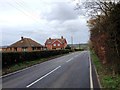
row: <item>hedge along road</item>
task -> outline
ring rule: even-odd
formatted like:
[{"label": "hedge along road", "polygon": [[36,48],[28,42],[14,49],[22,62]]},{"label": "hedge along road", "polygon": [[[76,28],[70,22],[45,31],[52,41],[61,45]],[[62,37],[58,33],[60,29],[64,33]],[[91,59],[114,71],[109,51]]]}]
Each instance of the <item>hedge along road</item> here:
[{"label": "hedge along road", "polygon": [[81,52],[77,52],[67,55],[48,61],[42,63],[34,66],[30,68],[24,70],[20,72],[13,74],[7,76],[2,78],[3,89],[4,88],[89,88],[94,87],[93,83],[92,82],[92,74],[90,69],[91,65],[89,57],[89,53],[88,51],[85,51]]}]

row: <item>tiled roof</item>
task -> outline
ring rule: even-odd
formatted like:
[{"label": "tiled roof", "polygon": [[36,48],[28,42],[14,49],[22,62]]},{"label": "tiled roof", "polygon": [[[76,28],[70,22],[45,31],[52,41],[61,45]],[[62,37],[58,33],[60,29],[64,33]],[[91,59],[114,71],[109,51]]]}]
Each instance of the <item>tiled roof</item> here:
[{"label": "tiled roof", "polygon": [[44,47],[42,45],[33,40],[29,38],[22,38],[22,39],[11,45],[9,46],[12,47]]},{"label": "tiled roof", "polygon": [[47,44],[53,44],[53,42],[57,40],[61,42],[62,44],[66,43],[66,39],[64,38],[62,39],[47,39],[45,43],[45,44],[49,45]]},{"label": "tiled roof", "polygon": [[0,46],[0,48],[7,48],[9,46]]}]

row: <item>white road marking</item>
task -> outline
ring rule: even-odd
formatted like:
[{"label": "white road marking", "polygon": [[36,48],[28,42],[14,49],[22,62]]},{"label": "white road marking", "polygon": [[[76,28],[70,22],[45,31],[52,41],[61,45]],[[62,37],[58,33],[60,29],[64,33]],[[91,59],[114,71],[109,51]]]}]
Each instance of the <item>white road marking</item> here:
[{"label": "white road marking", "polygon": [[90,69],[90,86],[91,90],[93,90],[93,85],[92,72],[91,63],[90,54],[90,50],[89,53],[89,57]]},{"label": "white road marking", "polygon": [[26,86],[28,88],[36,83],[49,75],[61,67],[62,66],[59,66],[57,67],[48,73],[38,79],[32,83]]},{"label": "white road marking", "polygon": [[79,55],[76,55],[77,58]]},{"label": "white road marking", "polygon": [[68,60],[65,62],[69,62],[74,59],[72,58]]},{"label": "white road marking", "polygon": [[33,67],[37,66],[39,64],[37,64],[32,66],[19,70],[12,73],[7,74],[0,77],[0,79],[14,74],[24,71]]},{"label": "white road marking", "polygon": [[75,58],[79,56],[80,55],[76,55],[76,56],[73,57]]},{"label": "white road marking", "polygon": [[79,56],[79,54],[75,56],[67,61],[65,62],[70,62],[70,61]]},{"label": "white road marking", "polygon": [[95,72],[97,76],[98,83],[100,87],[101,89],[102,87],[100,83],[99,77],[95,66],[94,65]]},{"label": "white road marking", "polygon": [[[36,65],[31,66],[17,71],[11,73],[1,76],[0,75],[0,79],[5,77],[19,73],[28,69],[30,69],[40,64],[36,64]],[[66,55],[64,56],[62,56],[54,59],[66,58],[68,56]],[[69,55],[69,54],[68,53],[68,55]]]}]

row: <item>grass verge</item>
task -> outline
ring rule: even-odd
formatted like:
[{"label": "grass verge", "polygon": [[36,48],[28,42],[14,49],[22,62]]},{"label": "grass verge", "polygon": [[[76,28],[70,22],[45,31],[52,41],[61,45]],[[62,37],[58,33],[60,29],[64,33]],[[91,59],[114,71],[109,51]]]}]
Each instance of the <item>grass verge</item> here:
[{"label": "grass verge", "polygon": [[43,62],[56,58],[62,56],[69,54],[67,53],[68,54],[63,54],[49,57],[47,58],[43,58],[36,60],[30,61],[26,61],[19,63],[15,65],[9,66],[11,67],[3,68],[2,71],[2,75],[4,75],[17,71],[31,66],[42,63]]},{"label": "grass verge", "polygon": [[120,75],[117,75],[113,76],[111,71],[108,65],[104,65],[102,64],[97,56],[94,52],[94,51],[91,50],[91,54],[92,60],[97,70],[97,72],[99,76],[100,81],[102,88],[107,88],[105,89],[109,88],[107,89],[111,88],[115,89],[120,90]]}]

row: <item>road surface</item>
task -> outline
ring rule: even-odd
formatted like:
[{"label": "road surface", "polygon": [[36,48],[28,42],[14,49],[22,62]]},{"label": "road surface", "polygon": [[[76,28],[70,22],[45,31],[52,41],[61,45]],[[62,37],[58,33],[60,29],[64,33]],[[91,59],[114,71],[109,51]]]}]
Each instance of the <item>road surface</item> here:
[{"label": "road surface", "polygon": [[[96,74],[94,71],[93,73],[94,69],[92,72],[94,75],[91,76],[90,73],[90,65],[93,66],[90,64],[89,55],[89,51],[85,51],[81,52],[77,52],[71,53],[67,55],[57,58],[44,62],[40,64],[35,65],[31,67],[16,73],[11,74],[2,78],[3,89],[4,88],[91,88],[92,83],[94,88],[95,87],[98,88],[98,87],[99,86],[94,86],[94,82],[96,84],[97,81]],[[95,77],[95,79],[93,78],[91,77]]]}]

